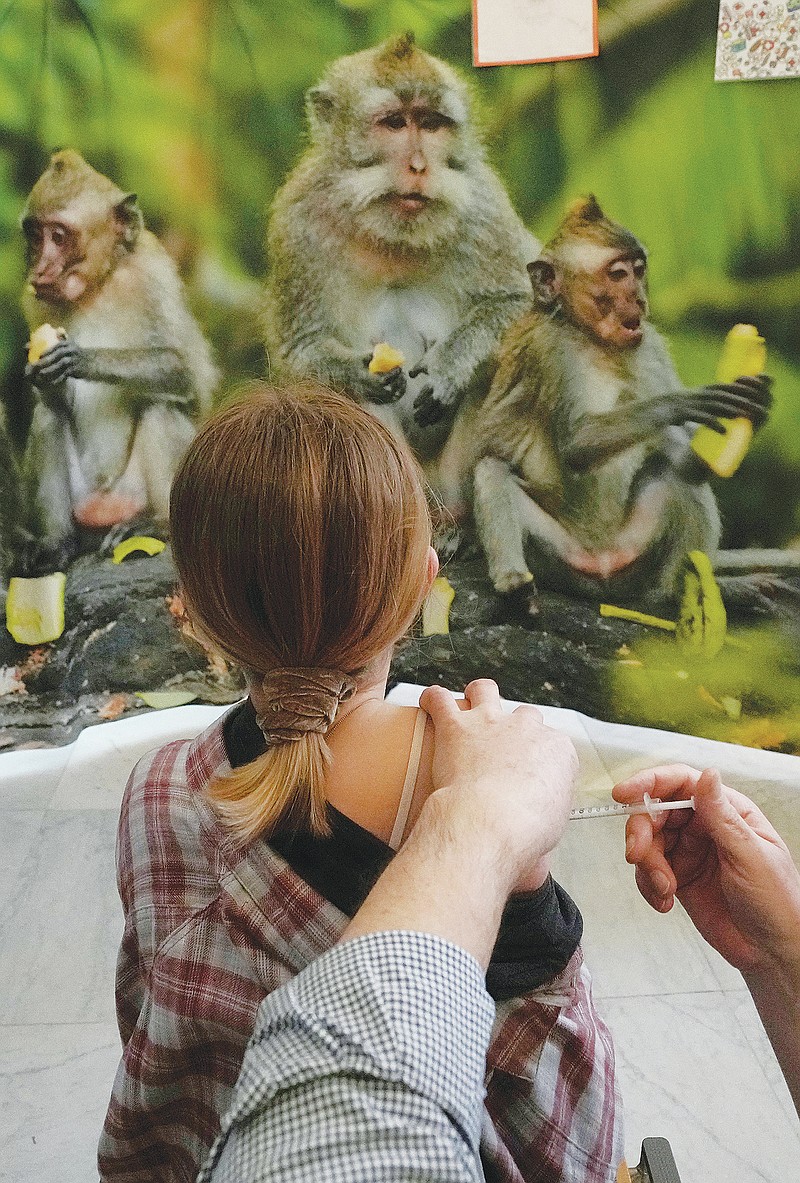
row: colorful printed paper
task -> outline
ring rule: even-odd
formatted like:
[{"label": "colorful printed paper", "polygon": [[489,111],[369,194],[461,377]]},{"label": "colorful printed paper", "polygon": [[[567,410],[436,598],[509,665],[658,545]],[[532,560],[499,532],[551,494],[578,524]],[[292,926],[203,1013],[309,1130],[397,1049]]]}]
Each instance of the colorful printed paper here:
[{"label": "colorful printed paper", "polygon": [[597,0],[473,0],[473,59],[476,66],[534,63],[596,56],[598,52],[597,29]]},{"label": "colorful printed paper", "polygon": [[718,81],[748,80],[796,77],[800,76],[800,0],[785,0],[779,3],[768,0],[758,4],[727,1],[720,4],[715,76]]}]

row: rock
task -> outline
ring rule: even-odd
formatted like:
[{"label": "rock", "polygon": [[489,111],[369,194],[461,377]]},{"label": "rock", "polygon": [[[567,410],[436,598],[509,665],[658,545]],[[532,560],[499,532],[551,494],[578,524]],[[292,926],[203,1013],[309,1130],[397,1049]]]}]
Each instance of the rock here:
[{"label": "rock", "polygon": [[[597,605],[543,592],[536,617],[528,614],[525,600],[498,596],[487,581],[483,560],[474,554],[448,561],[443,571],[455,589],[448,635],[425,637],[415,634],[400,646],[390,669],[393,681],[438,682],[458,691],[476,677],[494,677],[506,698],[570,708],[611,721],[638,723],[724,737],[725,703],[741,699],[745,711],[778,714],[797,683],[797,611],[787,610],[786,603],[800,603],[800,582],[791,583],[782,603],[758,595],[750,616],[791,621],[787,642],[770,640],[769,660],[758,661],[754,650],[731,648],[729,656],[704,666],[689,661],[679,650],[672,635],[619,619],[599,617]],[[68,571],[65,601],[66,630],[60,639],[43,651],[16,645],[7,633],[0,635],[0,666],[11,669],[0,688],[0,751],[12,746],[61,744],[74,739],[83,727],[98,722],[112,695],[124,696],[114,707],[126,715],[146,709],[134,692],[181,689],[195,694],[199,702],[227,703],[239,699],[245,690],[242,676],[186,638],[168,605],[176,580],[170,548],[153,557],[134,555],[118,565],[98,553],[81,557]],[[747,684],[759,667],[771,670],[767,686]],[[777,724],[768,734],[785,735],[787,728]],[[22,681],[28,693],[14,692]],[[793,750],[791,736],[782,750]]]}]

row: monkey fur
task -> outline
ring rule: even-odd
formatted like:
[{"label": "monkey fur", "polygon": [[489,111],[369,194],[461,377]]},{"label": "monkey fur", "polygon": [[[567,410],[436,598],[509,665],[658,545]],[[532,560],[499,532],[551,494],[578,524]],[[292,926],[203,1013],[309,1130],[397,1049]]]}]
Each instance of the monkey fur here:
[{"label": "monkey fur", "polygon": [[[486,364],[503,330],[526,306],[529,296],[526,267],[540,249],[514,212],[502,184],[488,164],[475,126],[467,87],[448,65],[418,49],[409,34],[335,61],[306,97],[311,144],[275,198],[268,233],[270,272],[266,304],[266,343],[272,364],[295,375],[312,374],[366,404],[406,438],[422,461],[435,457],[447,436],[456,408],[469,390],[486,382]],[[372,348],[383,341],[403,353],[405,365],[375,376],[366,369]]]},{"label": "monkey fur", "polygon": [[713,556],[720,539],[720,518],[705,466],[688,448],[696,423],[719,428],[718,418],[748,416],[758,427],[765,421],[771,400],[769,379],[763,377],[689,390],[682,388],[663,339],[648,321],[646,251],[630,232],[606,218],[594,197],[577,201],[538,260],[529,267],[534,288],[534,305],[509,329],[500,345],[497,370],[488,397],[457,425],[463,477],[468,438],[478,460],[474,473],[474,511],[477,529],[496,591],[507,594],[524,588],[532,611],[536,610],[534,575],[543,587],[591,598],[637,599],[652,593],[671,596],[687,550],[700,549]]},{"label": "monkey fur", "polygon": [[22,304],[31,332],[46,322],[66,331],[66,337],[25,370],[35,395],[33,419],[23,463],[34,532],[46,565],[64,565],[76,548],[78,534],[110,528],[142,514],[166,522],[171,479],[194,432],[196,419],[208,411],[218,376],[208,345],[189,311],[175,265],[154,236],[145,229],[136,198],[93,169],[77,152],[68,149],[56,153],[30,193],[21,221],[28,248],[28,278]]}]

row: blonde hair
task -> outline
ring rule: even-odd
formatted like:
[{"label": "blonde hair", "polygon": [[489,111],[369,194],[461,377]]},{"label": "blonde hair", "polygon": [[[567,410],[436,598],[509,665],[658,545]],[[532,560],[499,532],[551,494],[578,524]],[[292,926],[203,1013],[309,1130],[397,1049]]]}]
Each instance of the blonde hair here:
[{"label": "blonde hair", "polygon": [[[172,544],[184,599],[191,620],[210,642],[243,668],[254,683],[275,667],[327,668],[343,671],[355,678],[408,630],[420,609],[427,585],[427,554],[431,539],[430,519],[421,475],[410,453],[372,414],[342,395],[311,383],[284,389],[257,384],[209,419],[195,437],[174,479],[170,508]],[[257,759],[213,781],[206,791],[220,816],[243,842],[272,831],[283,818],[318,835],[328,832],[323,776],[331,756],[323,734],[310,733],[291,743],[272,747]]]}]

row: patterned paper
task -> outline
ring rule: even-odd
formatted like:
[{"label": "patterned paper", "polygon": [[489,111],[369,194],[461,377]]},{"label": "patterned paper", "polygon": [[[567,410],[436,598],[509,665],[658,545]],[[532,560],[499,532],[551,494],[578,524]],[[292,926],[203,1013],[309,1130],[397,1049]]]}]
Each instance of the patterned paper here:
[{"label": "patterned paper", "polygon": [[473,0],[473,59],[476,66],[533,63],[596,56],[598,51],[597,34],[597,0]]},{"label": "patterned paper", "polygon": [[720,4],[715,78],[721,81],[800,77],[800,0],[785,0],[779,3],[766,0],[759,4],[727,1]]}]

